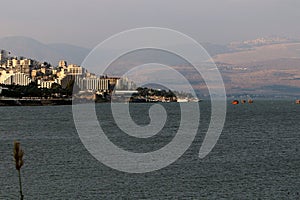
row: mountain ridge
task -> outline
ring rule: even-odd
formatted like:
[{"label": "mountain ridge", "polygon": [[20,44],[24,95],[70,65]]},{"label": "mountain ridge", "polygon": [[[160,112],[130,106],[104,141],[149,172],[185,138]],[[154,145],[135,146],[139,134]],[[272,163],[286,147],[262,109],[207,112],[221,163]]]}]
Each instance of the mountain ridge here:
[{"label": "mountain ridge", "polygon": [[[201,43],[211,56],[221,72],[226,88],[228,94],[242,94],[246,92],[249,94],[277,94],[279,92],[285,95],[290,94],[294,96],[300,95],[300,73],[299,69],[300,65],[300,42],[287,42],[289,43],[272,44],[244,48],[233,49],[228,45],[219,45],[208,43]],[[62,43],[56,43],[46,44],[34,39],[22,36],[14,36],[0,39],[0,49],[11,51],[13,55],[25,57],[48,62],[55,66],[59,60],[66,60],[70,65],[71,63],[80,65],[89,53],[90,49],[85,48],[74,45]],[[145,62],[153,57],[158,60],[167,61],[174,66],[178,66],[179,70],[188,77],[190,81],[199,83],[199,77],[186,69],[178,59],[154,53],[150,54],[144,54],[140,53],[135,61],[129,56],[125,63],[116,63],[118,67],[128,65],[138,65],[140,60]],[[109,49],[107,54],[114,54],[113,49]],[[200,87],[204,86],[201,82]]]},{"label": "mountain ridge", "polygon": [[23,36],[11,36],[9,37],[0,38],[0,48],[11,52],[12,55],[21,56],[34,59],[36,60],[49,62],[53,65],[57,64],[59,60],[66,60],[69,62],[80,65],[81,63],[88,54],[90,50],[86,48],[74,45],[62,43],[54,43],[46,44],[32,38]]}]

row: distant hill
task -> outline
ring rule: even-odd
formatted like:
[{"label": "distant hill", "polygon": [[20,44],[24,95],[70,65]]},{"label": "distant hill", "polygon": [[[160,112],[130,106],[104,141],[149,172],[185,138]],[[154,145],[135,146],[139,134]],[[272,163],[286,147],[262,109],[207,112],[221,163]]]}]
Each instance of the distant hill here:
[{"label": "distant hill", "polygon": [[[232,45],[218,45],[210,43],[200,43],[212,57],[217,64],[221,72],[226,88],[227,94],[247,94],[252,95],[256,94],[267,95],[284,95],[300,96],[300,42],[288,40],[280,39],[258,39],[241,42],[248,45],[245,48],[240,46],[237,48]],[[41,61],[49,62],[53,65],[57,65],[58,61],[63,59],[71,63],[80,65],[91,50],[68,44],[55,43],[53,44],[45,44],[29,37],[19,37],[8,37],[0,39],[0,48],[11,52],[12,55],[23,56]],[[164,53],[160,51],[145,50],[133,53],[129,53],[125,57],[114,61],[106,73],[118,76],[115,72],[126,72],[129,67],[136,66],[147,63],[163,63],[172,66],[176,66],[176,69],[186,76],[190,82],[196,84],[201,94],[205,89],[205,85],[201,77],[194,71],[190,69],[185,61],[175,56]],[[106,55],[114,55],[115,49],[108,49]],[[195,52],[189,51],[194,56],[200,56]],[[177,48],[184,47],[189,50],[186,45],[180,46],[178,44]],[[149,76],[152,73],[143,71]],[[236,45],[241,43],[232,43]],[[155,72],[159,74],[163,72]]]},{"label": "distant hill", "polygon": [[226,45],[222,45],[210,43],[204,42],[206,43],[201,43],[201,44],[206,50],[210,55],[210,56],[214,56],[219,54],[230,53],[234,52],[234,50],[230,47]]},{"label": "distant hill", "polygon": [[[22,56],[35,59],[40,61],[44,61],[49,62],[54,65],[60,60],[64,59],[71,63],[80,64],[82,63],[83,59],[87,56],[90,51],[90,49],[85,48],[73,45],[62,43],[46,44],[32,38],[21,36],[12,36],[10,37],[0,38],[0,49],[3,49],[9,51],[14,55],[18,56]],[[201,43],[211,56],[219,54],[232,52],[230,48],[225,45],[220,45],[209,43]],[[112,54],[114,50],[108,50],[108,54]],[[178,48],[182,47],[179,44]]]},{"label": "distant hill", "polygon": [[13,36],[11,37],[0,38],[0,48],[11,52],[12,55],[21,56],[38,60],[39,61],[44,61],[49,62],[53,65],[57,65],[58,61],[63,59],[68,61],[68,63],[72,63],[80,65],[83,60],[91,50],[85,48],[73,45],[57,43],[53,44],[45,44],[34,39],[28,37],[18,36]]},{"label": "distant hill", "polygon": [[225,84],[227,89],[227,93],[236,94],[242,94],[240,93],[285,96],[300,96],[300,43],[296,42],[288,42],[290,43],[273,44],[256,47],[252,47],[251,49],[237,52],[216,55],[213,60],[217,63],[225,81]]},{"label": "distant hill", "polygon": [[255,47],[249,50],[240,51],[238,52],[219,54],[213,57],[215,62],[224,63],[235,65],[239,65],[252,64],[258,62],[275,60],[280,59],[295,59],[300,58],[300,43],[284,43],[280,44],[274,44],[257,47]]}]

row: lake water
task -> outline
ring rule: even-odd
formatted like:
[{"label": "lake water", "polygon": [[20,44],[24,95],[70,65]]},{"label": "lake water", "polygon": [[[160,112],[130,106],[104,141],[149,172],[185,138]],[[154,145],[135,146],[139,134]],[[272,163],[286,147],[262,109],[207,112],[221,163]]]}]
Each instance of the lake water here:
[{"label": "lake water", "polygon": [[[121,198],[132,199],[172,199],[176,198],[191,199],[201,199],[205,198],[214,199],[226,198],[233,199],[300,199],[300,122],[300,105],[296,105],[293,101],[257,101],[253,104],[235,105],[228,104],[228,109],[225,126],[221,136],[212,152],[202,160],[198,158],[199,149],[208,126],[210,108],[210,103],[204,101],[199,104],[201,108],[201,121],[198,133],[192,145],[181,158],[169,166],[160,170],[143,174],[130,174],[114,170],[104,165],[91,156],[79,139],[73,120],[71,106],[35,107],[0,107],[0,199],[18,199],[19,195],[17,171],[15,169],[12,155],[13,141],[19,140],[25,152],[25,163],[22,169],[23,191],[25,199],[117,199]],[[172,140],[178,128],[179,116],[178,103],[163,104],[168,112],[172,114],[172,118],[168,119],[166,126],[157,136],[147,139],[136,139],[129,137],[116,128],[110,113],[109,104],[97,104],[96,107],[99,120],[111,141],[125,149],[140,152],[147,152],[160,148]],[[134,120],[139,124],[144,125],[149,121],[149,117],[145,114],[150,104],[130,104]]]}]

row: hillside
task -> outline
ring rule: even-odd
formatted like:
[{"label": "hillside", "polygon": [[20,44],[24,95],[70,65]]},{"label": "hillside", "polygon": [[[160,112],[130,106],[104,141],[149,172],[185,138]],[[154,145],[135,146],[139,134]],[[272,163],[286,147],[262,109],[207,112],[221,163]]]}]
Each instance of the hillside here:
[{"label": "hillside", "polygon": [[89,52],[91,50],[84,48],[67,44],[62,44],[58,43],[54,44],[45,44],[43,43],[28,37],[18,36],[11,37],[7,37],[0,39],[0,48],[11,52],[12,55],[21,56],[34,59],[36,60],[49,62],[55,66],[58,62],[58,61],[63,59],[68,61],[71,63],[79,64],[80,65],[83,60]]},{"label": "hillside", "polygon": [[300,58],[300,43],[285,43],[281,44],[277,44],[267,45],[259,47],[255,47],[250,50],[241,51],[237,52],[221,54],[214,56],[214,61],[218,63],[225,63],[233,65],[244,65],[256,63],[256,62],[269,61],[280,59],[295,59]]},{"label": "hillside", "polygon": [[227,89],[227,93],[232,94],[242,94],[240,93],[280,96],[300,96],[300,43],[284,43],[280,44],[274,44],[255,47],[250,50],[246,50],[238,52],[228,53],[216,55],[213,59],[217,63],[225,81],[225,84]]},{"label": "hillside", "polygon": [[[244,43],[234,43],[236,47],[232,45],[217,45],[209,43],[201,43],[213,58],[214,62],[217,63],[223,77],[228,95],[237,94],[248,94],[253,95],[255,94],[273,96],[271,95],[282,96],[300,96],[300,42],[285,41],[281,42],[271,40],[263,40],[265,43],[257,45],[256,42],[262,40],[251,40],[246,42],[246,47],[239,45]],[[66,60],[70,63],[80,64],[90,51],[89,49],[67,44],[56,43],[54,44],[45,44],[31,38],[25,37],[7,37],[0,39],[0,49],[4,49],[9,51],[14,55],[23,56],[41,61],[46,61],[56,65],[60,59]],[[107,73],[114,75],[121,75],[133,66],[136,66],[147,63],[162,63],[173,66],[188,78],[188,79],[200,93],[208,93],[202,78],[183,60],[161,51],[146,50],[127,54],[124,58],[122,57],[111,65]],[[152,69],[147,69],[136,76],[144,80],[148,77],[160,77],[166,72]],[[106,54],[114,54],[114,49],[109,49]]]}]

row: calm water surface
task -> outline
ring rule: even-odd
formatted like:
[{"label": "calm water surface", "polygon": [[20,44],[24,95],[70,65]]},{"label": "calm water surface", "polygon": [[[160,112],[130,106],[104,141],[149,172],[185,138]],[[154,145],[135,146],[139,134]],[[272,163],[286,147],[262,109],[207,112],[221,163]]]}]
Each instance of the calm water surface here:
[{"label": "calm water surface", "polygon": [[[84,147],[79,138],[74,125],[71,106],[37,107],[0,107],[0,199],[18,199],[18,180],[12,157],[13,140],[19,140],[25,152],[25,164],[22,169],[23,187],[25,199],[117,199],[121,198],[136,199],[172,199],[176,198],[193,199],[207,198],[212,199],[226,198],[231,199],[300,199],[300,122],[300,105],[295,105],[293,101],[257,101],[251,105],[247,104],[234,106],[229,104],[225,127],[217,144],[211,153],[203,159],[198,158],[199,149],[208,126],[209,114],[209,102],[201,102],[201,121],[196,139],[189,149],[181,158],[171,165],[161,170],[144,174],[129,174],[110,169],[92,157]],[[156,137],[141,140],[129,137],[116,128],[110,113],[108,104],[98,104],[96,107],[99,120],[111,141],[125,149],[138,152],[147,152],[160,148],[172,140],[177,129],[180,115],[177,104],[164,104],[169,115],[164,129]],[[130,104],[133,117],[137,124],[145,125],[150,121],[147,112],[150,104]]]}]

